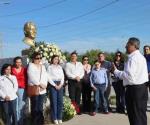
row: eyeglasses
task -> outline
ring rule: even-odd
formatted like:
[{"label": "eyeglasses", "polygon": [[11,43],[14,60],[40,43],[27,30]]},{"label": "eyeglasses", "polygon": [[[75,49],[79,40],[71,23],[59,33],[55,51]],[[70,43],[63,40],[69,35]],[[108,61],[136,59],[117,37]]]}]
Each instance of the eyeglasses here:
[{"label": "eyeglasses", "polygon": [[37,57],[33,59],[38,60],[42,59],[42,57],[41,57]]},{"label": "eyeglasses", "polygon": [[119,57],[122,55],[115,55]]}]

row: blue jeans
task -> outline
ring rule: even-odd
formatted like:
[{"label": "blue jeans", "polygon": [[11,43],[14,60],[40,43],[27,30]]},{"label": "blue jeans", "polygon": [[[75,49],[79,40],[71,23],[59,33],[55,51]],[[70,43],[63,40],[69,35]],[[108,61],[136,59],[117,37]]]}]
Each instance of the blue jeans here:
[{"label": "blue jeans", "polygon": [[57,120],[55,119],[59,120],[62,120],[62,116],[63,102],[63,88],[59,89],[61,90],[56,90],[52,85],[50,88],[50,94],[51,108],[51,114],[52,120]]},{"label": "blue jeans", "polygon": [[6,101],[1,101],[1,105],[3,109],[4,113],[4,116],[5,120],[4,118],[5,124],[6,125],[17,125],[17,115],[16,106],[17,100],[15,99],[16,100]]},{"label": "blue jeans", "polygon": [[102,104],[102,108],[104,109],[101,109],[105,112],[109,111],[108,110],[107,103],[105,96],[104,97],[105,89],[106,85],[105,84],[101,85],[96,84],[94,85],[97,89],[98,90],[94,91],[94,112],[98,112],[98,108],[101,107]]},{"label": "blue jeans", "polygon": [[31,97],[31,113],[33,125],[43,125],[44,123],[43,108],[44,98],[45,100],[45,94],[40,95]]},{"label": "blue jeans", "polygon": [[17,105],[17,119],[19,124],[22,125],[23,125],[23,120],[25,117],[24,110],[25,112],[24,108],[25,110],[25,101],[26,97],[25,93],[25,89],[19,88],[17,94],[18,92]]}]

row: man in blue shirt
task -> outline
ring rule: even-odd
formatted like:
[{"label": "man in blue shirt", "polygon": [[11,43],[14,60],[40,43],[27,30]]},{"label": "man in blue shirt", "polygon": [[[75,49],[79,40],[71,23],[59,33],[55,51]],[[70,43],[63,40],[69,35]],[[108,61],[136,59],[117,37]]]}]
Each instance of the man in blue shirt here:
[{"label": "man in blue shirt", "polygon": [[99,54],[98,52],[98,60],[101,64],[101,67],[106,69],[107,73],[108,82],[108,86],[105,92],[105,97],[107,102],[108,110],[111,111],[112,111],[112,110],[109,103],[109,98],[111,91],[111,85],[110,76],[110,72],[112,67],[112,63],[108,61],[105,59],[106,55],[104,52],[100,52]]},{"label": "man in blue shirt", "polygon": [[93,116],[97,114],[95,113],[99,111],[98,110],[99,104],[102,104],[103,112],[106,114],[110,113],[108,111],[107,102],[104,94],[106,89],[108,85],[108,81],[106,69],[102,68],[101,67],[101,63],[99,61],[95,61],[95,66],[91,73],[90,78],[90,82],[92,89],[93,87],[94,93],[94,109],[92,113],[90,114]]}]

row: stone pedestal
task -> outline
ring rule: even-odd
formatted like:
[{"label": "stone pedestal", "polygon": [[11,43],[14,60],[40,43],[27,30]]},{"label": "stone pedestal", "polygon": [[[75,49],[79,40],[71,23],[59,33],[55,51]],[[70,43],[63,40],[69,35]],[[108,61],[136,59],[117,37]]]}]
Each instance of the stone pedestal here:
[{"label": "stone pedestal", "polygon": [[25,49],[21,51],[21,55],[23,56],[27,56],[29,53],[29,49]]}]

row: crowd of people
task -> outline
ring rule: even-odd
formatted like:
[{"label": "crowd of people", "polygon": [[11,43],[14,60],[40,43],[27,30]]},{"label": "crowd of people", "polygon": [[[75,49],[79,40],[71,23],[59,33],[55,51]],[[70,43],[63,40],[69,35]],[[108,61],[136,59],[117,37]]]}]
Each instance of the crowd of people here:
[{"label": "crowd of people", "polygon": [[[23,66],[21,57],[14,58],[14,64],[5,64],[2,66],[0,80],[0,106],[3,110],[3,119],[6,125],[24,125],[25,114],[24,109],[26,102],[27,97],[29,97],[31,104],[31,109],[32,125],[44,125],[43,104],[47,93],[50,93],[49,100],[50,98],[50,109],[51,119],[54,124],[61,124],[62,122],[63,101],[64,89],[67,83],[68,87],[69,97],[73,106],[74,106],[77,113],[79,116],[83,113],[88,113],[92,116],[94,116],[99,112],[106,114],[108,114],[112,111],[111,107],[109,103],[109,99],[112,86],[114,88],[116,96],[116,113],[125,113],[125,109],[127,109],[128,118],[129,118],[130,125],[147,125],[147,116],[146,116],[148,93],[147,88],[148,85],[150,91],[150,46],[144,46],[144,57],[139,51],[140,43],[139,39],[133,37],[129,39],[126,45],[126,49],[128,56],[127,61],[125,61],[122,52],[118,51],[115,53],[114,62],[107,61],[105,58],[106,56],[104,52],[98,53],[97,58],[94,62],[94,65],[90,65],[88,56],[82,56],[82,62],[78,62],[78,55],[75,51],[70,54],[70,61],[62,66],[60,63],[59,56],[54,54],[48,66],[46,68],[41,62],[42,57],[38,51],[33,53],[31,62],[27,66]],[[92,95],[91,96],[92,90],[94,93],[94,101],[91,101]]]}]

